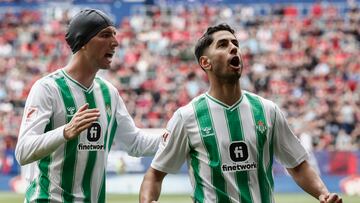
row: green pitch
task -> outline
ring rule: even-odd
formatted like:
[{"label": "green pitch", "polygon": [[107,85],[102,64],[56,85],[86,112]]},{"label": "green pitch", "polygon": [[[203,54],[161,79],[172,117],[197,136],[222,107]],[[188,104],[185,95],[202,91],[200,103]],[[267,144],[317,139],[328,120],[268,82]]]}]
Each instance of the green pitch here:
[{"label": "green pitch", "polygon": [[[303,194],[276,194],[276,203],[318,203],[315,199],[307,195]],[[107,203],[138,203],[138,195],[123,195],[107,194]],[[162,195],[160,199],[160,203],[191,203],[191,198],[187,195]],[[22,203],[24,199],[24,195],[20,194],[11,193],[7,193],[1,192],[0,195],[0,203],[9,203],[7,202],[16,203]],[[344,203],[360,203],[360,197],[348,196],[343,196]]]}]

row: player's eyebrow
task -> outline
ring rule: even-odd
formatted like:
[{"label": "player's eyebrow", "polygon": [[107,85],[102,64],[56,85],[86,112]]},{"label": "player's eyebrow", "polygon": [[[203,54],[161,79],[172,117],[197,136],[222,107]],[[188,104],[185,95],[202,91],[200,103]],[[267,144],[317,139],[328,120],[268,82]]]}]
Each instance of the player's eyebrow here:
[{"label": "player's eyebrow", "polygon": [[234,44],[234,45],[239,46],[239,41],[236,39],[234,39],[230,41]]},{"label": "player's eyebrow", "polygon": [[218,40],[216,44],[218,44],[227,43],[228,41],[228,39],[221,39],[219,40]]},{"label": "player's eyebrow", "polygon": [[228,41],[232,41],[230,42],[237,46],[239,45],[239,43],[237,39],[221,39],[217,41],[216,44],[217,45],[225,43],[228,43]]},{"label": "player's eyebrow", "polygon": [[112,34],[116,35],[117,34],[116,30],[112,29],[105,29],[101,31],[98,33],[103,34]]}]

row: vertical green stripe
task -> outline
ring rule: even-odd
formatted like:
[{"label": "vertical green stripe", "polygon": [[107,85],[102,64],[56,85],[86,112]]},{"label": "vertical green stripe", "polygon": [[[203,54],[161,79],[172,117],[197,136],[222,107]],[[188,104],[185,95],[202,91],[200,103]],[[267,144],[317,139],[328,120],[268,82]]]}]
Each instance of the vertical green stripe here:
[{"label": "vertical green stripe", "polygon": [[209,163],[209,167],[211,168],[212,178],[212,183],[214,187],[216,194],[217,198],[217,202],[222,203],[230,202],[229,196],[226,191],[226,183],[221,170],[221,163],[219,151],[217,144],[216,136],[215,131],[207,102],[205,96],[194,103],[194,106],[197,120],[199,127],[200,135],[207,151],[210,162]]},{"label": "vertical green stripe", "polygon": [[264,166],[263,159],[264,147],[266,140],[267,128],[267,124],[263,107],[259,98],[246,93],[247,94],[245,94],[248,99],[250,103],[254,121],[255,125],[255,128],[257,136],[257,140],[258,162],[258,175],[259,185],[262,203],[270,203],[270,195],[271,197],[270,190],[270,183],[267,176]]},{"label": "vertical green stripe", "polygon": [[[40,160],[38,163],[38,167],[40,172],[39,175],[39,183],[38,183],[40,188],[38,198],[37,196],[36,202],[50,202],[50,198],[49,189],[50,185],[49,174],[49,166],[51,162],[51,155],[48,155]],[[53,125],[54,121],[53,120],[53,116],[50,117],[49,122],[46,126],[44,131],[45,133],[49,131],[53,130]]]},{"label": "vertical green stripe", "polygon": [[[64,202],[68,203],[69,202],[73,202],[75,196],[72,194],[74,174],[77,153],[78,137],[74,139],[66,142],[64,153],[64,160],[63,167],[61,176],[62,178],[61,183],[61,187],[63,190],[63,198]],[[67,113],[66,116],[66,122],[71,121],[73,115],[77,110],[74,99],[64,77],[60,77],[55,79],[55,81],[59,88],[65,105],[65,109]],[[63,176],[62,174],[67,174]]]},{"label": "vertical green stripe", "polygon": [[100,194],[98,199],[98,203],[105,203],[105,198],[106,184],[106,180],[105,175],[106,177],[106,173],[104,170],[102,177],[103,177],[102,179],[102,183],[100,191]]},{"label": "vertical green stripe", "polygon": [[267,169],[267,176],[270,183],[271,189],[271,193],[272,193],[274,186],[274,182],[272,173],[273,157],[273,145],[274,131],[276,130],[274,130],[276,126],[275,127],[276,114],[273,123],[272,121],[273,125],[272,128],[272,132],[270,140],[269,149],[269,156],[270,158],[269,163]]},{"label": "vertical green stripe", "polygon": [[117,124],[116,119],[114,119],[111,130],[110,135],[109,142],[108,151],[110,151],[112,146],[112,145],[115,135],[117,128]]},{"label": "vertical green stripe", "polygon": [[25,198],[26,202],[30,202],[32,197],[34,194],[36,190],[36,179],[34,179],[30,184],[27,190],[26,189]]},{"label": "vertical green stripe", "polygon": [[[95,151],[89,151],[83,178],[82,185],[83,190],[85,198],[84,201],[87,202],[91,202],[91,181],[96,160],[97,156],[97,152]],[[96,107],[96,103],[94,97],[93,91],[89,92],[91,93],[85,93],[86,100],[89,105],[89,109],[97,108]]]},{"label": "vertical green stripe", "polygon": [[203,185],[202,180],[200,176],[200,165],[198,157],[198,152],[196,151],[191,147],[190,149],[191,165],[193,170],[195,182],[194,198],[195,202],[203,203],[204,201],[204,196]]},{"label": "vertical green stripe", "polygon": [[[243,129],[242,124],[240,119],[240,115],[238,111],[238,109],[236,109],[232,111],[230,110],[226,110],[226,115],[228,126],[230,133],[230,137],[232,142],[237,141],[244,141]],[[236,179],[240,192],[240,197],[241,203],[251,203],[252,201],[250,190],[249,185],[248,187],[249,179],[248,172],[246,171],[237,171],[236,174]]]},{"label": "vertical green stripe", "polygon": [[99,78],[94,79],[99,83],[101,91],[103,96],[105,109],[107,116],[107,122],[108,120],[107,129],[105,134],[104,143],[104,149],[106,149],[107,145],[108,130],[110,125],[111,115],[112,111],[111,106],[111,97],[109,87],[105,84],[106,83]]}]

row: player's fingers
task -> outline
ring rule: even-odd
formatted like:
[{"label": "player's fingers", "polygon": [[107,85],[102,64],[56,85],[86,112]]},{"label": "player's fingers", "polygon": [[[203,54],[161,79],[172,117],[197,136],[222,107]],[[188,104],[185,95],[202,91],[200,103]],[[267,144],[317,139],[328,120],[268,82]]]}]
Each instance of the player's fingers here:
[{"label": "player's fingers", "polygon": [[320,203],[326,203],[326,199],[328,196],[329,195],[325,195],[323,194],[319,196],[319,199]]},{"label": "player's fingers", "polygon": [[88,109],[89,104],[87,103],[85,103],[85,104],[81,106],[78,110],[78,112],[81,112],[87,109]]},{"label": "player's fingers", "polygon": [[100,115],[99,111],[91,111],[93,112],[88,112],[84,114],[79,118],[81,119],[86,119],[94,117],[98,118]]},{"label": "player's fingers", "polygon": [[90,113],[99,112],[99,110],[95,108],[93,109],[87,109],[80,111],[80,110],[73,116],[76,117],[80,117],[86,114]]},{"label": "player's fingers", "polygon": [[335,193],[331,193],[326,200],[327,200],[326,203],[341,203],[342,201],[341,197],[337,194]]},{"label": "player's fingers", "polygon": [[342,198],[340,196],[336,202],[337,203],[343,203]]},{"label": "player's fingers", "polygon": [[83,131],[87,129],[91,126],[93,122],[89,122],[89,123],[84,124],[78,127],[77,130],[78,134],[79,134]]},{"label": "player's fingers", "polygon": [[97,121],[98,117],[99,116],[92,116],[94,117],[89,117],[85,119],[83,119],[79,122],[77,126],[79,127],[77,128],[81,128],[86,125],[90,125],[95,121]]},{"label": "player's fingers", "polygon": [[93,111],[95,112],[85,113],[81,115],[76,115],[72,118],[71,122],[75,128],[76,128],[81,125],[82,125],[83,122],[87,122],[87,119],[92,118],[97,118],[95,119],[99,118],[100,114],[98,111]]}]

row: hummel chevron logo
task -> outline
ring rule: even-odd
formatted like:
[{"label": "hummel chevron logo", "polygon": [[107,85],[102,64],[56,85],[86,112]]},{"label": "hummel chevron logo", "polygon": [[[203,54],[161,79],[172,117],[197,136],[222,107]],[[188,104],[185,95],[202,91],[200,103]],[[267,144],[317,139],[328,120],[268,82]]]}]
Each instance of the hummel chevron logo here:
[{"label": "hummel chevron logo", "polygon": [[202,137],[205,137],[214,135],[213,129],[210,127],[206,127],[200,130],[203,132],[201,133]]},{"label": "hummel chevron logo", "polygon": [[67,107],[67,110],[69,115],[73,115],[75,112],[76,108],[74,107]]}]

